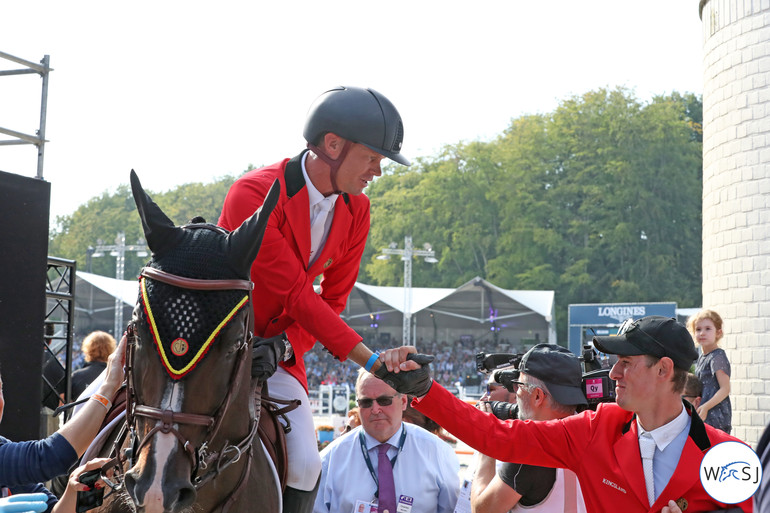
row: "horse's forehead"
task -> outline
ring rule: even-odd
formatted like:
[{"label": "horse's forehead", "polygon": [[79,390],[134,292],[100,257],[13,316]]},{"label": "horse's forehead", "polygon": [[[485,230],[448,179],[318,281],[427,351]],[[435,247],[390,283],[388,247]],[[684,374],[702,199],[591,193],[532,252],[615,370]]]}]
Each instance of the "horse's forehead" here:
[{"label": "horse's forehead", "polygon": [[178,244],[160,254],[154,254],[150,265],[170,273],[185,277],[200,279],[222,279],[241,278],[238,272],[229,264],[227,237],[224,233],[216,230],[204,228],[185,228]]},{"label": "horse's forehead", "polygon": [[184,289],[144,277],[140,284],[140,300],[142,304],[140,320],[146,323],[153,340],[153,345],[165,369],[173,379],[180,379],[193,370],[215,344],[226,344],[230,345],[236,341],[223,341],[220,336],[224,329],[232,322],[239,322],[239,313],[247,310],[249,297],[247,292],[240,290],[224,290],[208,291]]}]

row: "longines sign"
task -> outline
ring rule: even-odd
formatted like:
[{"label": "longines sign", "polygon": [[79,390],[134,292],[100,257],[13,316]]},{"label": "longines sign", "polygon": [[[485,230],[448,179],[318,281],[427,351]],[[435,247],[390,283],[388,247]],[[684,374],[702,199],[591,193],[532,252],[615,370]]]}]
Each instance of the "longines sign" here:
[{"label": "longines sign", "polygon": [[600,317],[608,317],[618,321],[619,323],[628,318],[638,318],[646,316],[646,308],[643,304],[639,306],[601,306],[597,307],[597,315]]},{"label": "longines sign", "polygon": [[617,325],[628,318],[636,319],[650,315],[660,315],[670,317],[676,317],[676,303],[644,303],[596,304],[569,305],[569,322],[570,326],[579,325]]}]

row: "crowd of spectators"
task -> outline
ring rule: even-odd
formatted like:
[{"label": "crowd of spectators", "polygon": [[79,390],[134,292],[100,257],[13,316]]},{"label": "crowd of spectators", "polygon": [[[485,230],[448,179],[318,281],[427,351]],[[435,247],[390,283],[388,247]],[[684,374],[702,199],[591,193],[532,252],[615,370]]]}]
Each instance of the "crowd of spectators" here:
[{"label": "crowd of spectators", "polygon": [[[435,380],[444,386],[450,387],[477,385],[487,378],[476,370],[476,354],[482,352],[523,353],[526,349],[510,343],[507,339],[501,339],[496,342],[492,340],[473,340],[470,336],[452,342],[417,339],[416,346],[419,351],[436,356],[432,368]],[[304,355],[309,389],[315,388],[322,384],[335,385],[347,384],[354,390],[358,367],[355,363],[347,361],[340,363],[319,343]],[[380,343],[376,341],[365,341],[372,350],[383,350],[401,345],[399,341],[392,340],[388,343]]]}]

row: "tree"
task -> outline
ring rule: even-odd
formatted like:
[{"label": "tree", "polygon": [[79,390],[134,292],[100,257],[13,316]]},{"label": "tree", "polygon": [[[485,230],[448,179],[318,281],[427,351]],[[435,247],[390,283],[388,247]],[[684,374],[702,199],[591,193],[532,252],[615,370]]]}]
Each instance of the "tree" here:
[{"label": "tree", "polygon": [[[87,248],[98,244],[113,245],[118,232],[125,232],[127,245],[135,244],[143,235],[141,224],[130,188],[126,185],[120,185],[114,193],[106,192],[82,205],[71,215],[57,217],[56,226],[49,237],[49,254],[77,261],[79,269],[110,277],[115,275],[115,258],[93,258],[88,269]],[[231,176],[224,176],[209,184],[193,183],[185,184],[164,193],[148,192],[169,217],[177,224],[184,224],[197,215],[214,224],[218,221],[225,195],[235,178]],[[127,251],[125,263],[125,279],[137,276],[140,268],[148,259]]]},{"label": "tree", "polygon": [[[411,235],[416,248],[430,242],[439,261],[435,266],[415,259],[413,286],[456,287],[478,275],[506,289],[555,290],[558,337],[565,337],[567,305],[577,303],[674,301],[684,306],[698,306],[701,301],[702,102],[696,95],[675,93],[655,97],[646,105],[625,88],[603,89],[564,99],[553,112],[514,118],[507,129],[495,139],[446,145],[437,155],[418,158],[411,167],[391,166],[367,190],[371,203],[372,224],[358,279],[366,283],[396,286],[403,284],[403,265],[396,259],[385,261],[374,258],[392,241],[401,246],[406,235]],[[129,189],[123,185],[114,193],[96,197],[70,215],[57,219],[58,227],[51,235],[50,254],[84,262],[87,247],[101,238],[110,245],[119,231],[125,231],[128,244],[143,234]],[[234,178],[229,175],[210,184],[186,184],[168,192],[151,195],[176,223],[182,224],[198,214],[216,223],[226,193]],[[93,272],[109,276],[115,274],[112,258],[93,261]],[[143,261],[127,254],[126,277],[137,273]]]},{"label": "tree", "polygon": [[567,304],[597,302],[676,301],[684,305],[700,304],[701,103],[694,95],[661,96],[644,105],[625,88],[611,90],[602,89],[564,100],[552,114],[517,117],[497,140],[448,146],[434,159],[420,159],[409,169],[388,170],[369,190],[372,206],[371,248],[364,256],[361,280],[382,285],[399,285],[402,274],[397,263],[374,260],[378,248],[411,233],[416,243],[431,242],[438,253],[439,265],[413,274],[415,285],[456,287],[478,274],[503,288],[556,290],[559,335],[565,335]]}]

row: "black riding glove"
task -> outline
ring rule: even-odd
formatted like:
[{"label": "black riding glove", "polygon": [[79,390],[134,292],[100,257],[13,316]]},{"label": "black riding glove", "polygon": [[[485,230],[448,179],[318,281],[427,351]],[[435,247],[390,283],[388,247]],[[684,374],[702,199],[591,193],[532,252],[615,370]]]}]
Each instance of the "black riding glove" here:
[{"label": "black riding glove", "polygon": [[251,377],[264,382],[276,371],[278,362],[283,360],[286,349],[286,341],[285,334],[283,333],[267,339],[254,336],[253,339]]},{"label": "black riding glove", "polygon": [[510,403],[501,401],[489,401],[489,404],[492,410],[492,412],[499,420],[518,419],[518,405],[514,403]]},{"label": "black riding glove", "polygon": [[418,369],[410,371],[401,371],[398,373],[388,372],[386,365],[381,365],[373,374],[379,378],[400,393],[420,397],[424,396],[429,390],[433,381],[430,375],[430,369],[429,364],[436,358],[432,355],[418,354],[411,353],[407,356],[407,360],[413,360],[422,366]]}]

